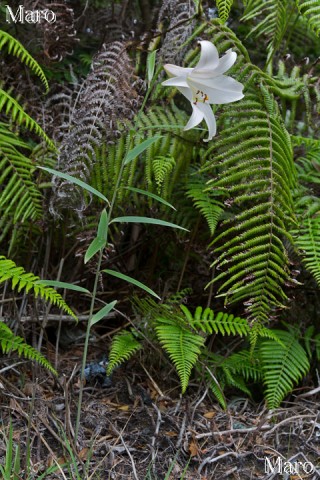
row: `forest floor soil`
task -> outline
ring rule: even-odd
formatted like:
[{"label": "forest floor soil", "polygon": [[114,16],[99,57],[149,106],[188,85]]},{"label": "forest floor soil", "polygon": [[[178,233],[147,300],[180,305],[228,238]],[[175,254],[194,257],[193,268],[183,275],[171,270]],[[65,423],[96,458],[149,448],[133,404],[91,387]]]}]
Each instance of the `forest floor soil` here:
[{"label": "forest floor soil", "polygon": [[[101,387],[98,377],[90,380],[84,388],[81,420],[77,444],[73,441],[79,391],[79,375],[83,349],[80,344],[59,352],[58,378],[49,375],[45,370],[13,357],[2,359],[0,379],[1,425],[0,434],[0,464],[5,462],[6,446],[4,435],[8,436],[10,421],[12,422],[14,443],[19,444],[23,463],[26,452],[30,448],[29,476],[21,476],[22,480],[37,479],[45,469],[57,462],[61,469],[45,478],[49,480],[59,479],[144,480],[220,480],[224,479],[237,480],[307,479],[315,480],[320,478],[320,437],[319,392],[304,396],[312,387],[296,392],[278,409],[269,412],[264,402],[258,403],[238,394],[227,398],[228,409],[224,411],[202,382],[191,384],[186,394],[181,396],[179,383],[175,372],[167,363],[155,365],[152,361],[147,363],[145,357],[136,358],[116,370],[108,387]],[[105,345],[96,345],[88,360],[93,364],[103,358]],[[53,361],[55,352],[49,348],[46,355]],[[64,466],[70,461],[74,454],[73,467]]]}]

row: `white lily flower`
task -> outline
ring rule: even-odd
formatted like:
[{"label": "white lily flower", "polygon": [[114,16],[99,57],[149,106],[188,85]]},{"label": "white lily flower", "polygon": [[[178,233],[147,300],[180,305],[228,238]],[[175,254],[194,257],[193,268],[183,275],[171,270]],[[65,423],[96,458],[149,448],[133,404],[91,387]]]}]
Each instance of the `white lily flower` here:
[{"label": "white lily flower", "polygon": [[163,82],[162,85],[176,87],[191,103],[193,110],[192,114],[184,130],[188,130],[195,127],[204,119],[207,124],[209,132],[209,138],[203,141],[209,141],[216,133],[216,121],[210,104],[225,104],[240,100],[244,97],[242,92],[243,88],[242,84],[234,79],[223,74],[236,62],[237,54],[230,49],[226,53],[221,59],[215,46],[210,41],[200,41],[201,52],[199,61],[195,68],[185,68],[169,64],[167,64],[163,67],[171,78]]}]

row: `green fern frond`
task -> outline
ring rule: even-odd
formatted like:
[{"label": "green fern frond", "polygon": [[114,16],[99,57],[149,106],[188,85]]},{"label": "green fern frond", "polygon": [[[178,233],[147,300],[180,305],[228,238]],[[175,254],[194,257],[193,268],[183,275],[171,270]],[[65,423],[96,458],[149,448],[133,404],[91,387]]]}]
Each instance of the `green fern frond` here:
[{"label": "green fern frond", "polygon": [[26,358],[30,360],[35,361],[46,368],[54,374],[57,375],[57,373],[50,363],[42,354],[32,347],[26,343],[25,343],[24,339],[14,334],[7,325],[0,321],[0,345],[2,350],[4,354],[8,353],[11,351],[17,351],[18,355]]},{"label": "green fern frond", "polygon": [[313,325],[311,326],[309,326],[304,333],[303,337],[304,341],[305,349],[309,358],[310,360],[312,356],[312,348],[311,344],[313,339],[315,328]]},{"label": "green fern frond", "polygon": [[109,354],[109,362],[107,368],[107,375],[110,375],[114,368],[121,364],[122,362],[126,361],[135,353],[142,348],[141,343],[135,338],[131,332],[127,331],[123,331],[118,334],[113,338]]},{"label": "green fern frond", "polygon": [[305,351],[297,340],[294,335],[285,331],[275,330],[283,345],[271,340],[263,340],[259,349],[259,354],[261,359],[264,383],[266,388],[265,392],[265,396],[269,408],[272,409],[278,407],[283,399],[293,388],[296,383],[309,371],[310,367],[307,355]]},{"label": "green fern frond", "polygon": [[23,148],[26,152],[30,147],[11,132],[6,124],[0,123],[0,184],[2,188],[0,195],[0,241],[2,240],[11,226],[18,224],[22,224],[27,221],[35,222],[42,217],[42,197],[32,177],[34,166],[33,162],[19,151],[16,147]]},{"label": "green fern frond", "polygon": [[[188,170],[195,153],[186,140],[185,135],[178,135],[180,132],[179,125],[183,126],[187,120],[187,115],[173,106],[169,106],[165,109],[157,106],[144,113],[140,113],[135,124],[128,124],[128,129],[133,128],[138,132],[135,139],[135,146],[158,133],[161,137],[158,141],[152,144],[146,151],[124,168],[121,183],[121,187],[138,187],[160,195],[165,199],[169,199],[175,190],[178,181],[184,173]],[[99,148],[95,148],[96,161],[91,174],[90,185],[102,192],[108,192],[108,196],[111,196],[116,184],[122,161],[132,137],[130,132],[122,135],[114,145],[108,145],[108,149],[103,143]],[[120,188],[118,196],[118,203],[130,201],[135,202],[138,198],[125,188]],[[147,206],[150,207],[152,201],[149,197]],[[143,206],[141,195],[138,202]],[[175,126],[178,128],[167,128]]]},{"label": "green fern frond", "polygon": [[318,335],[315,335],[314,339],[315,345],[316,357],[317,361],[320,361],[320,334],[316,334]]},{"label": "green fern frond", "polygon": [[73,311],[68,306],[61,295],[53,288],[39,283],[39,277],[25,271],[23,267],[19,267],[12,261],[1,255],[0,256],[0,283],[7,281],[11,281],[12,288],[18,291],[25,290],[26,293],[33,292],[36,297],[40,296],[43,299],[50,302],[60,308],[75,319],[77,318]]},{"label": "green fern frond", "polygon": [[199,174],[188,179],[186,187],[187,195],[192,201],[195,206],[201,213],[207,221],[211,236],[213,235],[216,229],[219,220],[224,209],[224,205],[219,201],[217,199],[215,195],[218,193],[211,190],[209,192],[205,187],[205,182],[202,176]]},{"label": "green fern frond", "polygon": [[[219,117],[220,135],[207,151],[207,163],[202,169],[206,172],[214,172],[213,177],[209,184],[214,191],[218,189],[229,198],[224,202],[230,209],[225,211],[228,216],[221,224],[220,232],[214,239],[211,245],[215,246],[215,252],[220,256],[214,263],[218,274],[212,282],[219,283],[218,293],[225,298],[225,304],[237,301],[243,301],[250,322],[268,322],[268,313],[272,306],[282,306],[286,296],[282,287],[289,277],[287,252],[284,243],[284,238],[291,240],[289,227],[293,221],[293,203],[292,194],[296,181],[296,174],[293,161],[293,152],[289,135],[283,124],[277,104],[266,82],[266,76],[261,77],[258,71],[255,82],[260,78],[259,87],[253,85],[249,81],[245,97],[241,101],[224,107]],[[245,56],[239,55],[237,67],[239,72],[247,72]],[[224,35],[229,36],[228,28],[223,27]]]},{"label": "green fern frond", "polygon": [[206,371],[205,376],[207,383],[208,384],[211,391],[223,409],[226,410],[227,408],[227,404],[225,396],[224,397],[223,387],[218,381],[212,374],[210,376],[210,372]]},{"label": "green fern frond", "polygon": [[222,366],[223,371],[225,377],[226,385],[231,387],[236,388],[244,393],[250,397],[251,397],[251,393],[249,389],[246,385],[246,383],[244,379],[239,375],[237,375],[232,371],[229,368]]},{"label": "green fern frond", "polygon": [[320,0],[296,0],[297,7],[300,13],[307,21],[308,27],[318,35],[320,34]]},{"label": "green fern frond", "polygon": [[178,323],[168,318],[158,316],[157,319],[157,323],[155,328],[157,337],[166,352],[167,352],[175,367],[179,376],[182,390],[182,394],[186,391],[193,366],[196,364],[199,355],[204,344],[204,338]]},{"label": "green fern frond", "polygon": [[239,352],[235,353],[224,359],[221,364],[222,368],[227,368],[235,374],[240,374],[246,381],[246,382],[250,381],[257,382],[261,381],[263,377],[262,372],[261,365],[256,355],[254,357],[250,350],[242,350]]},{"label": "green fern frond", "polygon": [[287,29],[290,16],[288,12],[290,9],[290,4],[288,0],[248,0],[245,12],[242,18],[243,21],[247,21],[261,16],[261,21],[256,21],[256,25],[250,31],[250,35],[254,35],[258,38],[262,36],[266,37],[268,42],[267,49],[268,53],[267,60],[267,65],[272,59],[274,54],[278,51]]},{"label": "green fern frond", "polygon": [[0,113],[3,109],[5,113],[11,117],[12,121],[17,122],[19,125],[24,126],[31,131],[33,131],[46,141],[46,142],[50,148],[55,149],[55,145],[49,138],[38,124],[38,123],[31,118],[24,110],[19,103],[4,90],[0,88]]},{"label": "green fern frond", "polygon": [[218,8],[219,18],[224,22],[226,22],[229,16],[229,13],[233,4],[233,0],[216,0],[216,3]]},{"label": "green fern frond", "polygon": [[320,284],[320,214],[312,218],[308,215],[303,221],[299,231],[296,231],[297,236],[294,236],[294,242],[298,248],[302,251],[303,255],[303,262],[308,271],[312,274],[319,286]]},{"label": "green fern frond", "polygon": [[44,73],[40,66],[32,56],[28,52],[18,40],[13,37],[8,33],[4,31],[0,30],[0,51],[5,46],[7,47],[9,54],[11,54],[18,58],[21,62],[25,63],[30,69],[30,70],[40,78],[42,82],[45,87],[46,92],[48,92],[49,88],[48,82]]},{"label": "green fern frond", "polygon": [[250,332],[250,327],[246,319],[235,317],[231,314],[220,312],[216,313],[209,308],[204,309],[200,306],[196,308],[194,315],[192,315],[189,309],[184,305],[180,305],[181,310],[183,311],[190,326],[195,330],[200,330],[208,335],[214,333],[223,335],[231,335],[248,336]]},{"label": "green fern frond", "polygon": [[175,159],[171,156],[167,157],[163,156],[156,156],[152,161],[152,169],[156,184],[158,193],[160,194],[164,181],[169,179],[171,171],[172,171],[175,165]]}]

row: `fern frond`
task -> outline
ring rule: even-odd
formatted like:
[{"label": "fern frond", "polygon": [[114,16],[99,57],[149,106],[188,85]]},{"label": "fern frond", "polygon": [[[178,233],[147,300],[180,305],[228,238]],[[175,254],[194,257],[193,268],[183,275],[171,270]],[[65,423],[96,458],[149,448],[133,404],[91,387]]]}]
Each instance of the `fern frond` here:
[{"label": "fern frond", "polygon": [[0,113],[3,109],[5,113],[11,117],[12,121],[17,122],[19,125],[24,126],[31,131],[33,131],[46,141],[46,142],[50,148],[55,149],[55,145],[49,138],[36,121],[33,120],[25,111],[22,107],[9,93],[4,90],[0,88]]},{"label": "fern frond", "polygon": [[320,215],[312,217],[308,215],[302,222],[301,226],[299,231],[295,231],[298,236],[294,236],[294,242],[298,248],[302,251],[303,257],[303,262],[308,271],[312,274],[319,286],[320,286]]},{"label": "fern frond", "polygon": [[246,384],[245,380],[240,376],[242,375],[237,375],[232,371],[228,368],[227,368],[223,366],[222,367],[224,373],[226,385],[230,386],[231,387],[236,388],[244,393],[250,397],[251,397],[251,393],[249,389],[246,385]]},{"label": "fern frond", "polygon": [[246,382],[250,381],[257,382],[261,381],[263,377],[261,366],[257,356],[252,356],[251,351],[247,350],[242,350],[239,352],[235,353],[224,359],[220,366],[223,368],[227,368],[236,374],[240,374],[244,378]]},{"label": "fern frond", "polygon": [[2,240],[11,226],[19,223],[22,224],[27,221],[36,222],[42,215],[42,197],[32,177],[32,173],[34,169],[34,165],[31,159],[22,154],[16,147],[23,148],[26,152],[30,147],[11,132],[6,124],[0,123],[0,184],[2,188],[0,195],[0,241]]},{"label": "fern frond", "polygon": [[256,26],[250,30],[250,35],[254,35],[258,38],[262,36],[266,37],[268,42],[267,47],[268,56],[267,57],[267,64],[272,60],[273,56],[280,46],[287,29],[290,16],[288,12],[290,6],[288,0],[248,0],[245,12],[242,18],[243,21],[247,21],[260,16],[261,20],[256,22]]},{"label": "fern frond", "polygon": [[[133,128],[138,132],[134,140],[136,146],[146,139],[158,133],[163,137],[148,148],[140,157],[134,160],[124,169],[121,181],[121,187],[137,186],[156,194],[160,194],[162,198],[170,200],[179,180],[188,170],[195,153],[186,140],[185,134],[179,136],[179,124],[183,125],[187,118],[186,114],[169,105],[166,109],[157,106],[146,113],[141,113],[137,119],[136,123],[128,124],[128,129]],[[122,161],[129,143],[132,139],[132,133],[123,134],[113,145],[108,145],[108,149],[104,144],[95,149],[96,162],[93,167],[90,184],[102,192],[108,192],[108,196],[111,196],[116,184]],[[135,202],[136,198],[127,188],[121,188],[117,197],[119,202]],[[166,129],[167,125],[177,125],[177,129]],[[142,209],[143,204],[141,197],[138,198]],[[147,206],[152,206],[149,198]]]},{"label": "fern frond", "polygon": [[300,13],[307,21],[308,27],[318,35],[320,34],[320,0],[296,0],[297,7]]},{"label": "fern frond", "polygon": [[235,317],[231,314],[220,312],[216,313],[209,308],[204,309],[200,306],[196,308],[194,315],[192,315],[189,309],[184,305],[180,305],[181,310],[183,311],[189,324],[193,329],[202,331],[208,335],[214,333],[224,335],[232,335],[247,336],[250,332],[250,327],[246,319]]},{"label": "fern frond", "polygon": [[45,88],[47,94],[49,90],[48,82],[44,73],[40,66],[32,56],[28,52],[19,41],[8,33],[4,31],[0,30],[0,51],[5,46],[7,47],[8,53],[13,55],[28,66],[32,72],[38,76],[42,82]]},{"label": "fern frond", "polygon": [[158,316],[156,326],[155,328],[157,337],[165,351],[167,352],[175,367],[179,376],[182,390],[182,394],[186,391],[193,366],[196,364],[199,355],[204,344],[204,338],[180,324],[168,318]]},{"label": "fern frond", "polygon": [[[207,151],[207,162],[203,169],[208,175],[211,171],[213,177],[209,184],[213,190],[221,190],[229,198],[224,203],[230,208],[226,210],[227,218],[221,224],[220,232],[214,239],[212,243],[219,257],[214,264],[218,273],[213,281],[220,284],[218,292],[221,296],[225,296],[225,304],[237,301],[243,301],[250,322],[264,323],[268,321],[270,308],[274,306],[282,306],[286,297],[283,287],[289,276],[288,259],[284,242],[284,238],[290,239],[289,227],[293,219],[293,206],[292,193],[296,180],[292,148],[289,135],[284,126],[275,100],[266,83],[266,77],[261,78],[259,89],[249,82],[244,99],[234,104],[224,106],[219,118],[220,128],[220,136]],[[246,72],[247,58],[239,55],[237,67],[239,72]],[[220,27],[227,38],[231,35],[226,27]],[[256,82],[260,76],[257,72]]]},{"label": "fern frond", "polygon": [[0,345],[2,350],[5,354],[11,351],[17,351],[18,355],[26,358],[30,360],[34,361],[43,366],[56,375],[57,373],[48,360],[38,351],[26,343],[23,338],[15,335],[6,324],[0,321]]},{"label": "fern frond", "polygon": [[142,348],[141,343],[135,338],[131,332],[127,331],[122,331],[113,338],[109,354],[109,362],[107,368],[107,375],[110,375],[113,370],[119,365],[123,362],[128,360],[132,355]]},{"label": "fern frond", "polygon": [[211,236],[213,235],[216,229],[218,221],[220,220],[221,215],[224,210],[224,206],[222,202],[218,201],[215,195],[215,191],[205,189],[205,183],[203,177],[199,174],[188,179],[186,187],[187,195],[192,201],[195,206],[201,213],[207,221]]},{"label": "fern frond", "polygon": [[266,388],[265,392],[265,396],[269,408],[272,409],[278,407],[283,399],[293,388],[296,383],[309,371],[310,367],[309,361],[306,353],[293,334],[285,331],[275,330],[276,334],[280,339],[283,345],[271,340],[262,341],[259,350],[259,354],[261,359],[264,383]]},{"label": "fern frond", "polygon": [[50,302],[63,310],[77,320],[77,318],[73,311],[68,306],[61,295],[53,288],[39,283],[39,277],[25,271],[23,267],[19,267],[12,261],[1,255],[0,256],[0,283],[7,281],[11,281],[12,288],[18,291],[25,290],[26,293],[33,292],[36,297],[40,297],[45,300]]},{"label": "fern frond", "polygon": [[229,13],[233,4],[233,0],[216,0],[217,8],[218,6],[218,11],[220,19],[224,22],[226,22],[229,16]]},{"label": "fern frond", "polygon": [[316,357],[317,361],[320,361],[320,334],[317,334],[314,338],[316,354]]},{"label": "fern frond", "polygon": [[205,373],[206,380],[213,394],[216,398],[223,409],[226,410],[227,408],[227,404],[226,399],[224,395],[223,388],[224,386],[220,384],[213,374],[212,375],[211,369],[208,368],[208,369]]},{"label": "fern frond", "polygon": [[167,182],[169,182],[170,173],[173,169],[175,165],[175,159],[171,156],[167,157],[163,156],[156,156],[152,161],[152,169],[155,180],[157,186],[157,190],[160,195],[161,189],[164,182],[167,178]]}]

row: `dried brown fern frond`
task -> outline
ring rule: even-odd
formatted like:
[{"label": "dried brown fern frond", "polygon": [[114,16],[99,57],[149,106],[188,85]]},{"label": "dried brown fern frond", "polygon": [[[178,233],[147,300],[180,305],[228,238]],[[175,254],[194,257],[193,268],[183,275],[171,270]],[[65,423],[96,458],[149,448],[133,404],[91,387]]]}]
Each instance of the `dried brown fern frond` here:
[{"label": "dried brown fern frond", "polygon": [[52,10],[56,16],[56,20],[52,23],[45,21],[41,21],[36,24],[36,28],[40,35],[40,40],[42,47],[43,54],[45,58],[55,62],[63,60],[67,55],[71,55],[75,46],[79,40],[76,36],[76,32],[73,7],[72,9],[65,0],[61,0],[57,2],[49,1],[27,0],[24,5],[26,9],[35,10]]},{"label": "dried brown fern frond", "polygon": [[[98,54],[94,57],[89,75],[79,89],[74,103],[69,111],[68,131],[64,121],[61,126],[62,136],[58,161],[58,169],[66,173],[76,176],[86,182],[95,161],[95,147],[101,144],[101,142],[112,143],[119,134],[118,129],[134,116],[139,108],[141,101],[139,93],[142,83],[139,79],[135,78],[133,68],[124,43],[117,41],[104,46]],[[54,178],[53,197],[51,203],[51,210],[52,214],[58,214],[64,206],[72,207],[80,213],[86,208],[86,202],[82,192],[73,185],[59,178]],[[66,103],[65,110],[69,109]]]}]

